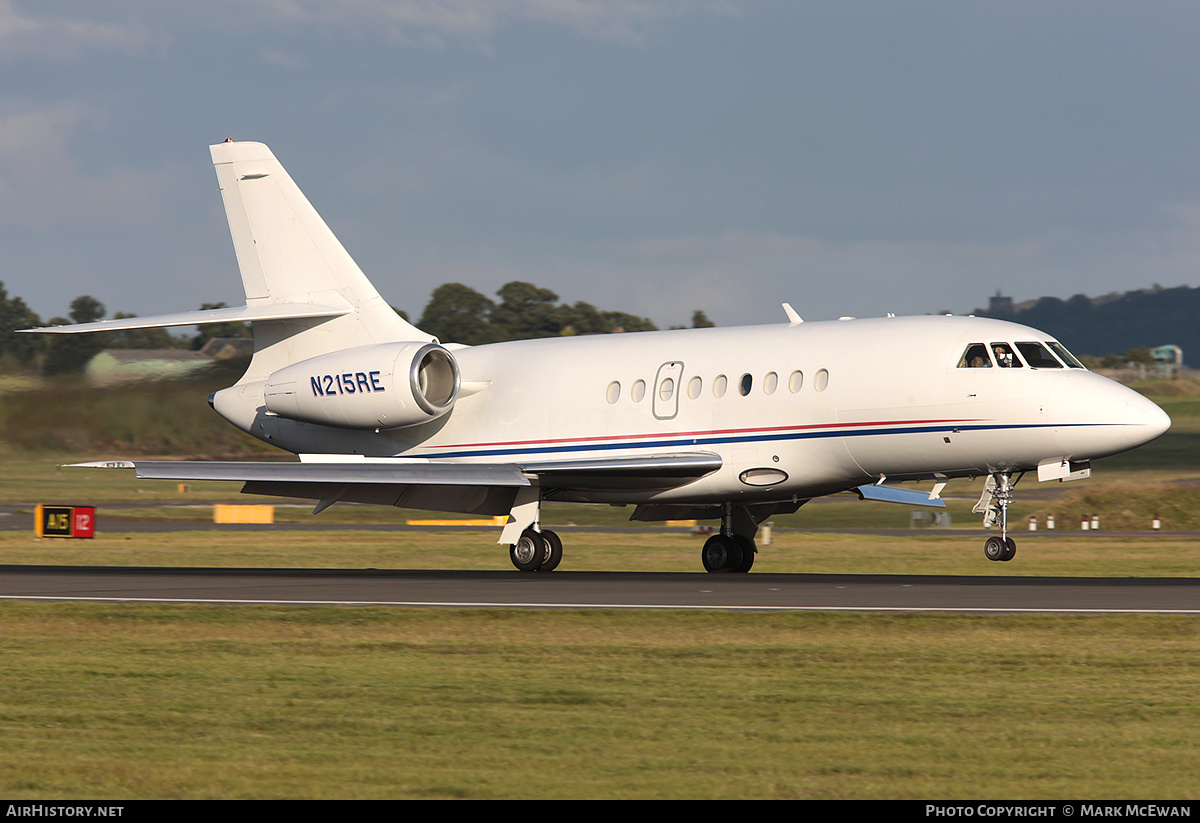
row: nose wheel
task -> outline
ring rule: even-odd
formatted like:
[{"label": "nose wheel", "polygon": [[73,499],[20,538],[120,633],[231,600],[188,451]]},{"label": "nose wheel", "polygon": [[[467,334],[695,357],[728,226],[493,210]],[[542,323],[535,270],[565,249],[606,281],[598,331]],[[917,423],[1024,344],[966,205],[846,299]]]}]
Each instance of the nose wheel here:
[{"label": "nose wheel", "polygon": [[1015,556],[1016,550],[1016,545],[1014,540],[1010,537],[1003,538],[992,536],[985,541],[984,553],[989,560],[996,561],[1009,561]]}]

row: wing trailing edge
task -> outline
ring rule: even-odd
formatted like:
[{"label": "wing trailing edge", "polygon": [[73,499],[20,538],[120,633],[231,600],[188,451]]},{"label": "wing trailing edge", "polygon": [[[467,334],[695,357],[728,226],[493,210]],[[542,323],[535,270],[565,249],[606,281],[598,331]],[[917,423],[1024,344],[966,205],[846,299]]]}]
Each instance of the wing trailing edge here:
[{"label": "wing trailing edge", "polygon": [[90,468],[134,468],[139,479],[243,482],[243,493],[316,500],[318,512],[337,502],[356,502],[445,511],[491,514],[508,514],[519,490],[540,482],[541,488],[579,495],[635,489],[666,489],[680,486],[720,469],[722,459],[714,453],[696,452],[635,457],[532,462],[527,464],[446,462],[399,458],[369,458],[338,455],[304,455],[301,462],[237,462],[113,460],[73,465]]}]

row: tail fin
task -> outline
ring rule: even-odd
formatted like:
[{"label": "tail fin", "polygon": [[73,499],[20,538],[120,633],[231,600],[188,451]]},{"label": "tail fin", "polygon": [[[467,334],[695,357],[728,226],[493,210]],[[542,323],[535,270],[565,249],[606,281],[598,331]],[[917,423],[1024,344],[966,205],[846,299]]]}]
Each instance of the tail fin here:
[{"label": "tail fin", "polygon": [[435,339],[406,322],[384,301],[265,144],[229,141],[210,147],[246,295],[246,305],[242,307],[113,320],[23,331],[74,333],[251,321],[254,332],[255,356],[241,383],[263,380],[270,373],[294,362],[346,348],[395,341],[431,341]]},{"label": "tail fin", "polygon": [[[210,147],[249,307],[261,310],[267,317],[254,321],[255,357],[243,381],[259,380],[266,374],[294,362],[344,348],[393,341],[428,341],[432,339],[399,316],[382,298],[268,148],[257,142],[226,142]],[[289,311],[305,306],[331,309],[316,317],[286,316]]]}]

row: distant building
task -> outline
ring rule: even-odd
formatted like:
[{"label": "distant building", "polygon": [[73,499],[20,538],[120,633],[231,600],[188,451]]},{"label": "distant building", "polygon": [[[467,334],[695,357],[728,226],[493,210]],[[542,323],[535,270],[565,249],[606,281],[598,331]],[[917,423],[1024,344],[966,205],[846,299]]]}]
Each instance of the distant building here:
[{"label": "distant building", "polygon": [[1002,296],[998,290],[996,295],[989,299],[988,315],[993,316],[1001,315],[1010,316],[1014,314],[1014,306],[1012,297],[1008,296]]},{"label": "distant building", "polygon": [[1157,365],[1160,375],[1170,377],[1178,376],[1181,372],[1183,367],[1183,360],[1182,349],[1176,345],[1167,344],[1152,349],[1151,353]]},{"label": "distant building", "polygon": [[254,338],[212,338],[200,349],[200,353],[211,359],[220,360],[252,356],[254,352]]},{"label": "distant building", "polygon": [[109,385],[150,380],[178,378],[194,374],[211,363],[212,359],[200,352],[172,349],[112,349],[103,351],[92,358],[85,370],[87,381],[95,385]]}]

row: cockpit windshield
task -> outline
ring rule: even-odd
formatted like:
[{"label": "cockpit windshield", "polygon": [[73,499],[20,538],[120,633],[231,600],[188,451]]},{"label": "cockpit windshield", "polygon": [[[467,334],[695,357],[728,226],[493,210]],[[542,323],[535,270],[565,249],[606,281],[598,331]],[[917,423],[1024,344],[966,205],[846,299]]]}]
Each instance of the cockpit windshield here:
[{"label": "cockpit windshield", "polygon": [[957,364],[957,368],[1022,368],[1026,366],[1032,369],[1060,369],[1064,367],[1082,369],[1086,368],[1059,343],[1054,341],[1041,342],[1031,341],[1022,341],[1014,344],[1004,341],[987,343],[980,342],[969,344]]},{"label": "cockpit windshield", "polygon": [[1085,369],[1082,363],[1077,360],[1062,344],[1050,340],[1047,344],[1050,348],[1063,362],[1068,368],[1074,368]]},{"label": "cockpit windshield", "polygon": [[975,343],[968,346],[958,364],[958,368],[991,368],[993,365],[989,356],[987,347],[982,343]]},{"label": "cockpit windshield", "polygon": [[1016,346],[1021,356],[1031,368],[1062,368],[1062,364],[1041,344],[1036,342],[1018,342]]},{"label": "cockpit windshield", "polygon": [[1000,368],[1018,368],[1023,366],[1020,360],[1016,357],[1010,344],[1001,342],[999,343],[992,343],[992,349],[997,363]]}]

